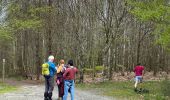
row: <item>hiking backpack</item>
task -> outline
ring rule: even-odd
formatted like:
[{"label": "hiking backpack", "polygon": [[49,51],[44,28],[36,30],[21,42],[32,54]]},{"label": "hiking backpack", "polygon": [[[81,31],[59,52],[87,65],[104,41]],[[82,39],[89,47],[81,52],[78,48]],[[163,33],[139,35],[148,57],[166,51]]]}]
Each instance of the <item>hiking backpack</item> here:
[{"label": "hiking backpack", "polygon": [[49,68],[49,64],[47,63],[43,63],[42,66],[42,75],[47,76],[51,75],[50,74]]}]

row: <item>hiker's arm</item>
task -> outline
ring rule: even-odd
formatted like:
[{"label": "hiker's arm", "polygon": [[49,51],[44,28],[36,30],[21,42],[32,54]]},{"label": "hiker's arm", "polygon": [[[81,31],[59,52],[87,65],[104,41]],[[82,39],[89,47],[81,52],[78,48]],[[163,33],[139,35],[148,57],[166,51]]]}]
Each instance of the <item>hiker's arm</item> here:
[{"label": "hiker's arm", "polygon": [[59,66],[57,70],[57,73],[60,73],[62,69],[62,66]]},{"label": "hiker's arm", "polygon": [[78,69],[76,68],[75,67],[75,72],[78,73]]},{"label": "hiker's arm", "polygon": [[52,70],[56,72],[57,69],[56,68],[55,64],[51,64],[51,66]]},{"label": "hiker's arm", "polygon": [[145,72],[143,69],[142,74],[142,78],[144,76],[144,72]]}]

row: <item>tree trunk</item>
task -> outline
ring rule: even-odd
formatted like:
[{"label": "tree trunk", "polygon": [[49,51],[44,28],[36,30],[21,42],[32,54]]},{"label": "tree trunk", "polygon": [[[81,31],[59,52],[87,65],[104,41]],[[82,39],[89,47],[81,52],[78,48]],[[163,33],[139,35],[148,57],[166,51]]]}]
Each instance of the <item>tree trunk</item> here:
[{"label": "tree trunk", "polygon": [[49,0],[48,3],[49,8],[49,12],[48,25],[48,30],[47,35],[48,39],[47,43],[48,47],[47,53],[48,55],[46,56],[52,55],[53,51],[52,53],[52,0]]}]

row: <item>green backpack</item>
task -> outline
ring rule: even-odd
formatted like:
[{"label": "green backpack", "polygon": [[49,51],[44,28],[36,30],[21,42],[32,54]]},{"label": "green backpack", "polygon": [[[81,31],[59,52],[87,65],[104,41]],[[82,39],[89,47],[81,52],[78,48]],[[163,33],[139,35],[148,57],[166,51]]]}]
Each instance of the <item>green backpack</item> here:
[{"label": "green backpack", "polygon": [[42,66],[42,75],[47,76],[51,75],[50,74],[49,68],[49,64],[47,63],[43,63]]}]

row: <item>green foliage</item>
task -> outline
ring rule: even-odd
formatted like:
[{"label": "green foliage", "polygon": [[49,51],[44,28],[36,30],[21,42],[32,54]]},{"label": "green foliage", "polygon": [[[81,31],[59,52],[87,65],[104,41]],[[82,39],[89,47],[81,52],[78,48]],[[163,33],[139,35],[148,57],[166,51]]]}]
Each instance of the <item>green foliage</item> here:
[{"label": "green foliage", "polygon": [[95,69],[96,72],[102,72],[104,68],[103,66],[96,66]]},{"label": "green foliage", "polygon": [[138,18],[143,21],[149,21],[147,20],[153,21],[157,21],[155,22],[159,21],[164,20],[164,18],[167,14],[167,13],[170,9],[168,6],[165,6],[165,1],[163,0],[156,0],[150,1],[152,0],[144,1],[128,0],[130,5],[132,6],[132,8],[130,12]]},{"label": "green foliage", "polygon": [[7,20],[8,22],[8,26],[12,28],[13,29],[15,29],[12,31],[15,31],[29,29],[36,30],[38,28],[42,27],[42,21],[39,17],[37,13],[33,13],[39,8],[34,7],[33,9],[33,6],[29,5],[30,6],[24,9],[18,4],[13,3],[9,6],[8,11],[8,16]]},{"label": "green foliage", "polygon": [[50,11],[55,10],[53,8],[48,6],[38,7],[35,8],[34,6],[30,6],[29,13],[33,14],[31,15],[34,16],[39,13],[44,14],[49,14],[49,10],[52,10]]},{"label": "green foliage", "polygon": [[11,24],[12,28],[19,30],[30,29],[34,29],[42,27],[41,26],[41,22],[42,24],[41,20],[31,19],[23,20],[13,19],[12,23],[11,21],[12,26]]},{"label": "green foliage", "polygon": [[84,71],[87,75],[88,74],[93,73],[93,69],[87,68],[85,68]]},{"label": "green foliage", "polygon": [[95,66],[94,70],[93,68],[85,68],[84,70],[86,74],[89,74],[94,72],[92,71],[97,72],[102,72],[104,68],[103,66]]},{"label": "green foliage", "polygon": [[3,40],[11,40],[12,39],[12,35],[10,31],[11,29],[9,27],[3,26],[5,27],[1,26],[0,29],[0,39]]},{"label": "green foliage", "polygon": [[159,24],[158,26],[157,24],[157,29],[160,29],[157,31],[161,30],[165,30],[162,32],[156,33],[155,31],[155,34],[158,38],[156,42],[157,44],[161,44],[165,47],[166,47],[170,48],[169,46],[170,42],[169,38],[170,40],[170,25]]},{"label": "green foliage", "polygon": [[128,3],[131,8],[129,12],[135,16],[138,19],[142,21],[148,21],[153,23],[154,27],[155,30],[153,32],[156,36],[156,43],[160,44],[165,47],[165,48],[170,49],[170,31],[170,7],[167,0],[127,0]]}]

